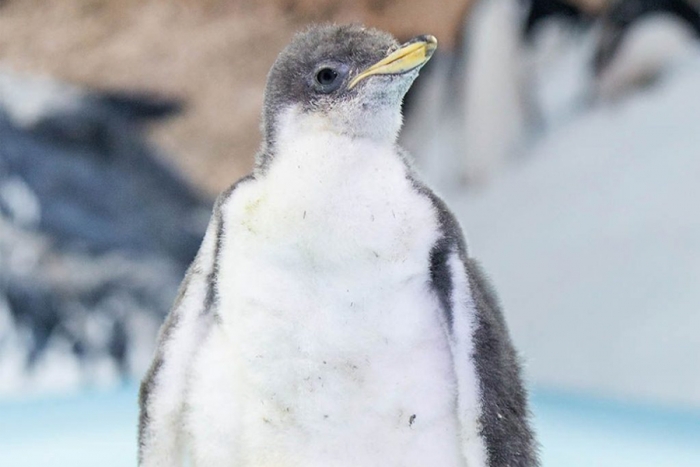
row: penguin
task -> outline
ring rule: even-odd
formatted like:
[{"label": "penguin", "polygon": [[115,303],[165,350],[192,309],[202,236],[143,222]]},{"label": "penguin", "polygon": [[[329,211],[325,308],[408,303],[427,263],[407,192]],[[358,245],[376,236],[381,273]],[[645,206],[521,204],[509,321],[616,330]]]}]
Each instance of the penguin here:
[{"label": "penguin", "polygon": [[576,73],[585,70],[590,61],[581,59],[589,42],[588,35],[590,20],[586,13],[572,4],[561,0],[484,0],[476,2],[465,18],[461,39],[454,51],[439,51],[429,66],[430,73],[409,91],[409,103],[406,124],[408,131],[401,136],[401,143],[415,155],[420,169],[428,181],[446,191],[483,187],[521,154],[523,146],[567,112],[582,94],[582,81]]},{"label": "penguin", "polygon": [[523,28],[523,33],[525,40],[529,42],[533,40],[541,29],[549,27],[552,24],[562,24],[569,28],[577,28],[589,21],[584,11],[571,1],[559,0],[522,0],[527,12]]},{"label": "penguin", "polygon": [[596,30],[593,15],[571,0],[525,0],[526,13],[523,26],[524,48],[523,47],[525,88],[532,108],[528,126],[530,140],[537,140],[584,108],[588,100],[590,83],[590,57],[594,48]]},{"label": "penguin", "polygon": [[0,375],[0,395],[55,392],[89,386],[104,386],[140,377],[150,365],[156,334],[173,301],[183,274],[196,255],[207,225],[213,200],[200,193],[164,160],[162,152],[146,140],[146,126],[176,115],[183,107],[181,100],[138,91],[88,89],[45,77],[21,74],[0,66],[0,255]]},{"label": "penguin", "polygon": [[653,83],[667,70],[696,47],[700,36],[700,10],[697,4],[686,0],[622,0],[613,4],[602,19],[601,31],[597,43],[593,65],[596,83],[596,97],[603,101],[615,101],[632,91]]},{"label": "penguin", "polygon": [[447,191],[454,191],[483,185],[500,170],[511,154],[516,142],[523,136],[529,111],[524,98],[522,48],[524,9],[518,0],[490,0],[477,2],[466,13],[459,41],[454,51],[438,52],[433,63],[429,66],[430,73],[410,92],[406,131],[401,137],[401,143],[415,155],[420,169],[427,181]]},{"label": "penguin", "polygon": [[419,180],[396,140],[401,126],[401,100],[438,44],[433,36],[420,36],[400,45],[390,34],[356,25],[319,25],[300,32],[280,54],[268,74],[261,128],[264,137],[253,171],[219,196],[205,237],[160,334],[158,348],[140,389],[139,466],[180,466],[185,461],[198,466],[427,466],[458,467],[539,466],[521,367],[495,293],[467,249],[460,226],[444,202]]},{"label": "penguin", "polygon": [[403,102],[404,130],[400,136],[400,143],[415,159],[418,167],[425,181],[443,189],[459,187],[469,178],[465,171],[463,159],[462,136],[464,124],[462,86],[462,81],[465,75],[465,55],[460,44],[454,51],[437,51],[425,68],[421,70],[421,78],[408,92]]}]

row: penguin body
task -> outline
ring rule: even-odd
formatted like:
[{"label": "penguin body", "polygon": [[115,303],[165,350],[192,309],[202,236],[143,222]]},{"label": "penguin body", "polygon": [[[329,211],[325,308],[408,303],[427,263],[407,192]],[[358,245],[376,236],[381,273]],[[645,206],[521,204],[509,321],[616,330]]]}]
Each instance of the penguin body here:
[{"label": "penguin body", "polygon": [[[180,465],[183,445],[194,466],[464,466],[537,465],[519,367],[501,315],[467,254],[458,224],[441,201],[418,181],[395,140],[401,123],[400,100],[435,47],[434,38],[421,37],[399,47],[389,35],[355,26],[324,26],[299,35],[281,55],[269,75],[264,123],[266,138],[255,172],[220,197],[202,247],[182,286],[181,294],[164,326],[154,363],[141,388],[140,463],[143,467]],[[297,85],[286,78],[295,77],[307,88],[320,89],[321,96],[305,96],[306,88],[284,90]]]},{"label": "penguin body", "polygon": [[[190,401],[194,459],[207,465],[209,439],[226,429],[230,419],[240,419],[239,432],[248,435],[224,457],[239,456],[243,465],[331,465],[341,458],[353,465],[425,465],[438,459],[443,466],[461,466],[453,393],[456,383],[437,298],[430,293],[430,271],[424,264],[438,235],[437,219],[429,200],[416,192],[392,147],[365,146],[341,136],[323,135],[316,140],[300,138],[301,131],[291,140],[284,139],[284,150],[264,178],[241,185],[234,196],[222,205],[222,216],[226,221],[218,280],[232,285],[220,298],[221,330],[207,336],[196,361]],[[232,397],[243,402],[229,411],[208,411],[211,396],[219,393],[223,400]],[[231,356],[223,382],[222,371],[214,371],[222,354]],[[411,361],[409,370],[402,363]]]}]

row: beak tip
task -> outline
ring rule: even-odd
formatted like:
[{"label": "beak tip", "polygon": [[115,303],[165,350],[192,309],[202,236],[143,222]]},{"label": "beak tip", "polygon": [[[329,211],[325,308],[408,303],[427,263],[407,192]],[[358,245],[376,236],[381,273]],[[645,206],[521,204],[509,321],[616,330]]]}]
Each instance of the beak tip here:
[{"label": "beak tip", "polygon": [[433,55],[433,54],[437,48],[438,44],[437,39],[433,36],[429,36],[429,41],[427,42],[426,49],[427,53],[429,57]]},{"label": "beak tip", "polygon": [[422,35],[413,40],[417,42],[422,42],[425,46],[425,53],[427,58],[431,57],[437,48],[438,44],[438,40],[435,36],[428,34]]}]

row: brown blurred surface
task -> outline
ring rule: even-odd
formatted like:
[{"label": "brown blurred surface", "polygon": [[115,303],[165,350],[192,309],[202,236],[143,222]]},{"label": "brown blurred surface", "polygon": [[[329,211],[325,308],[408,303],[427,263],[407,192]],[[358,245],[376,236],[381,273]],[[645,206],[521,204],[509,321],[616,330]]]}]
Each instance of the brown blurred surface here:
[{"label": "brown blurred surface", "polygon": [[[189,106],[184,115],[154,129],[153,136],[187,176],[211,193],[217,193],[250,169],[260,139],[258,122],[266,73],[277,54],[294,32],[308,23],[317,21],[360,22],[385,29],[403,39],[419,33],[434,33],[444,48],[455,42],[469,0],[435,2],[408,0],[365,0],[354,2],[334,0],[276,0],[267,2],[247,0],[63,0],[59,3],[36,0],[0,0],[0,63],[22,72],[44,74],[75,83],[101,88],[142,89],[185,98]],[[595,4],[605,0],[577,0]]]},{"label": "brown blurred surface", "polygon": [[247,12],[244,6],[223,6],[218,2],[206,1],[196,4],[195,0],[177,2],[128,0],[121,2],[78,0],[51,2],[19,0],[7,2],[0,10],[0,60],[18,71],[47,74],[68,81],[99,87],[149,90],[185,98],[189,105],[184,115],[154,129],[154,137],[167,153],[175,157],[181,170],[198,184],[213,193],[219,191],[249,169],[259,141],[257,122],[265,75],[279,48],[285,44],[294,28],[281,21],[267,8],[255,7],[253,12]]}]

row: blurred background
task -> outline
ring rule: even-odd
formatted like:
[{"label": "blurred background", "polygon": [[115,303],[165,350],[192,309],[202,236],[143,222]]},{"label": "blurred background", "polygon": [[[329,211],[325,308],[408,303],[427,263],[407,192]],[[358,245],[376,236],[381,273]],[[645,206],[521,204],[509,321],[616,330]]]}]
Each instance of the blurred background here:
[{"label": "blurred background", "polygon": [[366,0],[348,3],[337,0],[64,0],[0,0],[0,466],[135,466],[138,383],[149,363],[158,329],[204,233],[215,195],[251,169],[260,138],[258,124],[267,70],[294,32],[319,21],[358,22],[390,31],[401,41],[425,32],[436,35],[441,45],[405,100],[402,144],[415,157],[417,169],[454,209],[464,227],[472,255],[480,259],[499,292],[515,342],[523,357],[545,466],[700,466],[700,3],[696,0]]}]

